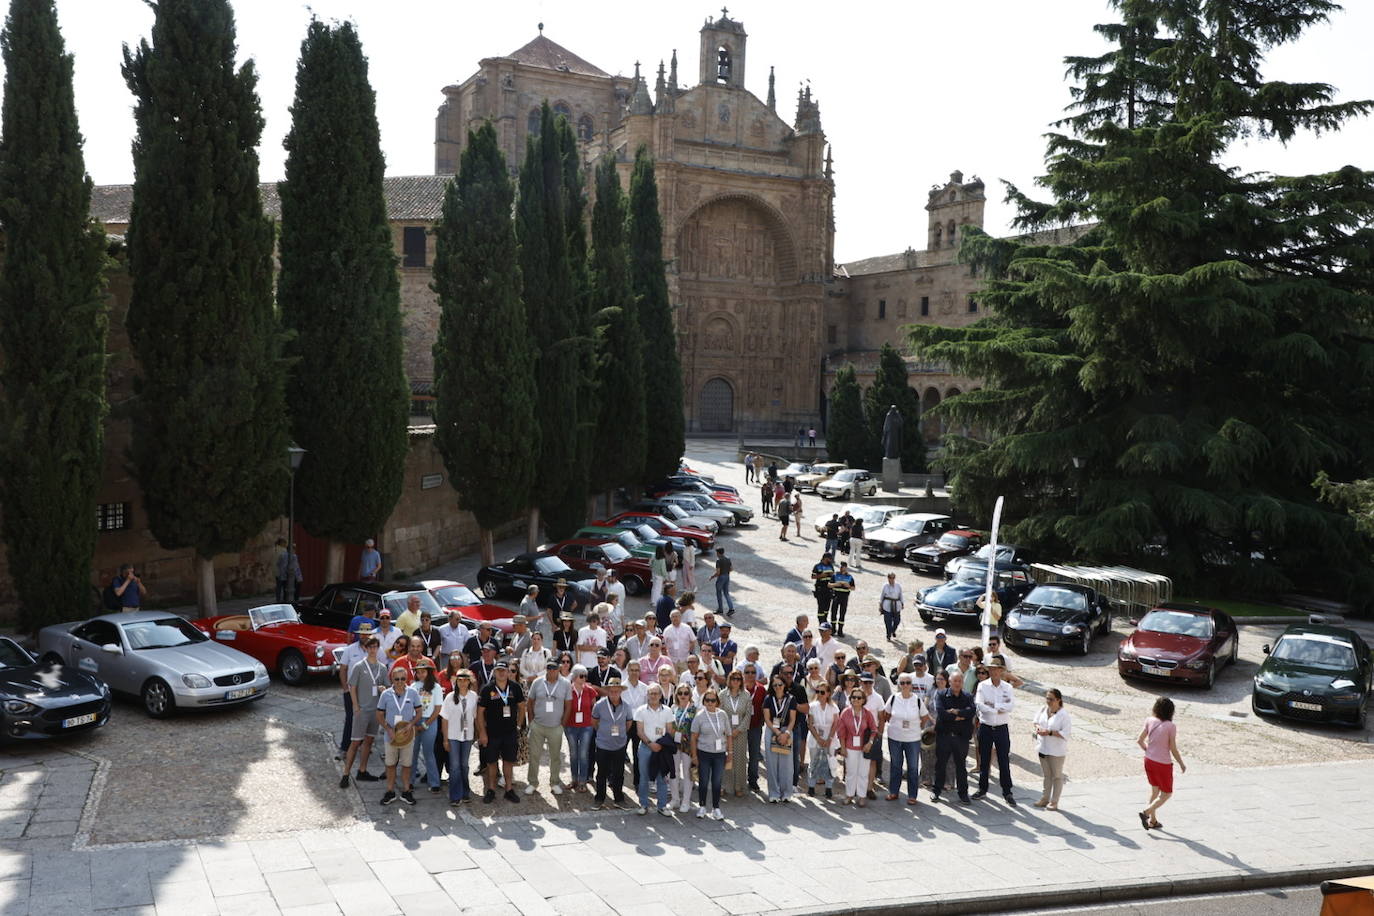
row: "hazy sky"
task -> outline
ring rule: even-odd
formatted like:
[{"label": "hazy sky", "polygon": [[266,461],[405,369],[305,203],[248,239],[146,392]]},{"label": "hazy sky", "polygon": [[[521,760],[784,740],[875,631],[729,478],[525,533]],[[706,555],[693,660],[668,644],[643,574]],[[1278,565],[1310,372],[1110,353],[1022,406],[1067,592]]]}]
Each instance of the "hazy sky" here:
[{"label": "hazy sky", "polygon": [[[769,65],[776,66],[780,115],[791,124],[799,81],[810,80],[835,157],[837,261],[924,247],[926,191],[956,168],[988,182],[987,228],[1003,232],[1011,213],[1001,202],[1000,178],[1028,187],[1041,168],[1044,131],[1069,99],[1061,59],[1067,54],[1097,54],[1102,47],[1090,26],[1111,17],[1105,0],[930,0],[832,2],[753,0],[729,7],[748,32],[746,86],[764,98]],[[534,37],[542,20],[548,37],[609,72],[630,74],[639,59],[651,81],[658,62],[677,48],[682,80],[696,82],[699,30],[713,6],[676,3],[603,4],[524,0],[485,3],[439,0],[237,0],[239,55],[256,59],[266,128],[260,155],[263,180],[281,178],[299,45],[310,15],[356,21],[370,61],[389,175],[427,174],[433,171],[433,121],[443,86],[471,75],[481,57],[505,55]],[[132,100],[119,71],[123,46],[149,35],[153,13],[141,0],[57,0],[64,36],[76,63],[76,98],[86,142],[86,166],[98,185],[131,182]],[[1374,1],[1348,0],[1348,10],[1271,57],[1270,78],[1330,81],[1345,98],[1374,98],[1369,40],[1374,34]],[[1332,137],[1298,139],[1287,147],[1255,141],[1235,150],[1234,162],[1244,168],[1296,173],[1331,170],[1345,164],[1373,167],[1374,123],[1363,121]]]}]

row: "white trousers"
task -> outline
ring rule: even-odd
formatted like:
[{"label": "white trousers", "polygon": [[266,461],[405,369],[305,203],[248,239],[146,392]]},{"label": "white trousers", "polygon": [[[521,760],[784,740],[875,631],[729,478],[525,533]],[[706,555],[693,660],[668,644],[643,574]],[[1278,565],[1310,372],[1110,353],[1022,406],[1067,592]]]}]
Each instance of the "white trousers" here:
[{"label": "white trousers", "polygon": [[865,796],[867,789],[870,761],[864,758],[863,751],[846,748],[844,752],[845,767],[844,786],[846,796],[851,798]]}]

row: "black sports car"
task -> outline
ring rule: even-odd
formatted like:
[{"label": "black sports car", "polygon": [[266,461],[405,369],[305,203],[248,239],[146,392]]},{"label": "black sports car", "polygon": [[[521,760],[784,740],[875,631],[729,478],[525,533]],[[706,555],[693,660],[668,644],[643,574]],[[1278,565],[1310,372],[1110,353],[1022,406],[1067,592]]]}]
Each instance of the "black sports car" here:
[{"label": "black sports car", "polygon": [[24,649],[11,639],[0,637],[0,737],[7,739],[33,739],[91,730],[105,725],[109,718],[111,707],[110,689],[103,681],[61,663],[38,662]]},{"label": "black sports car", "polygon": [[590,600],[589,583],[595,580],[595,573],[573,569],[553,552],[539,552],[518,555],[504,562],[481,568],[476,577],[482,595],[490,600],[503,594],[522,596],[530,584],[539,585],[541,602],[551,595],[558,580],[565,580],[568,586],[579,593],[579,599],[584,605]]},{"label": "black sports car", "polygon": [[1090,587],[1071,583],[1054,582],[1036,586],[1013,610],[1004,612],[1002,629],[1004,643],[1019,647],[1052,648],[1088,655],[1093,633],[1107,634],[1111,628],[1108,598]]}]

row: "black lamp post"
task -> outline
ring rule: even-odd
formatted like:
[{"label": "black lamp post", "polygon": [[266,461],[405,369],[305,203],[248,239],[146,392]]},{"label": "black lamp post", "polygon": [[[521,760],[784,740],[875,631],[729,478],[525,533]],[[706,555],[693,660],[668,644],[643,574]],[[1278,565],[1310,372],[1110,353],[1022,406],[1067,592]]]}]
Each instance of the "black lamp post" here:
[{"label": "black lamp post", "polygon": [[291,444],[287,449],[287,453],[290,471],[288,520],[288,566],[287,570],[289,591],[293,598],[298,597],[299,584],[293,581],[294,549],[294,477],[303,460],[307,450]]}]

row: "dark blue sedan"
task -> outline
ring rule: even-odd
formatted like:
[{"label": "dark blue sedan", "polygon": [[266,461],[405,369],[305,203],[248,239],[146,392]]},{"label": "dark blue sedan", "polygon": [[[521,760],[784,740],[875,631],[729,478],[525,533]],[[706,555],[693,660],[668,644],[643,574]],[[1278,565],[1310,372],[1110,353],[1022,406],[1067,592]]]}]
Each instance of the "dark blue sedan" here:
[{"label": "dark blue sedan", "polygon": [[49,662],[38,663],[26,650],[9,638],[0,637],[0,737],[9,740],[44,738],[90,730],[104,726],[109,718],[111,706],[110,690],[103,681],[61,663]]}]

